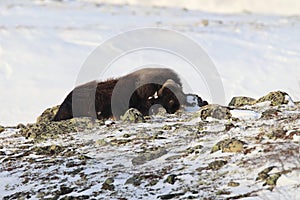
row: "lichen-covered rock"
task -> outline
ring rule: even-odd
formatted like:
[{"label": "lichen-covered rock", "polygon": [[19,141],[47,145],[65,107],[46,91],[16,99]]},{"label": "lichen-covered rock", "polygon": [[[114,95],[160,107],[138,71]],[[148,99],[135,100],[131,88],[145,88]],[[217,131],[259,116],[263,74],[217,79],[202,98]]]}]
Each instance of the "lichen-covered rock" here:
[{"label": "lichen-covered rock", "polygon": [[208,104],[210,105],[203,106],[198,113],[199,113],[199,117],[203,120],[204,120],[209,117],[222,120],[223,119],[230,119],[232,116],[229,109],[226,107],[215,104]]},{"label": "lichen-covered rock", "polygon": [[172,174],[168,176],[164,181],[164,183],[168,183],[173,185],[176,181],[177,180],[176,176],[177,178],[177,175]]},{"label": "lichen-covered rock", "polygon": [[54,138],[62,134],[87,130],[91,130],[104,124],[103,123],[103,122],[98,120],[92,121],[91,119],[87,118],[73,118],[69,120],[64,120],[57,122],[46,121],[38,123],[30,124],[29,124],[25,127],[21,128],[20,132],[24,137],[33,139],[37,140],[41,140],[49,138]]},{"label": "lichen-covered rock", "polygon": [[4,127],[0,125],[0,133],[4,131],[6,129]]},{"label": "lichen-covered rock", "polygon": [[102,184],[102,188],[100,189],[107,190],[113,191],[115,187],[113,184],[114,180],[113,178],[107,178],[105,182]]},{"label": "lichen-covered rock", "polygon": [[264,96],[260,98],[256,101],[255,102],[255,103],[259,103],[269,101],[271,102],[271,106],[276,106],[284,104],[288,104],[291,99],[287,93],[285,92],[279,91],[275,91],[277,92],[271,92],[265,96]]},{"label": "lichen-covered rock", "polygon": [[245,142],[238,140],[234,138],[230,139],[226,139],[219,142],[212,147],[211,152],[212,153],[216,152],[217,151],[222,150],[222,152],[234,152],[234,153],[238,152],[242,152],[244,149]]},{"label": "lichen-covered rock", "polygon": [[134,108],[131,108],[127,110],[123,116],[121,116],[121,120],[128,122],[132,122],[136,123],[141,122],[145,122],[145,120],[143,116],[138,110]]},{"label": "lichen-covered rock", "polygon": [[57,145],[51,145],[49,146],[35,147],[34,151],[35,151],[37,155],[57,155],[63,151],[65,149],[61,146]]},{"label": "lichen-covered rock", "polygon": [[232,181],[230,181],[227,185],[230,187],[237,187],[241,184],[240,183]]},{"label": "lichen-covered rock", "polygon": [[237,97],[233,97],[229,104],[229,106],[238,107],[244,106],[247,105],[251,105],[255,103],[256,99],[250,97],[246,97],[241,96]]},{"label": "lichen-covered rock", "polygon": [[39,123],[52,121],[52,120],[58,111],[60,106],[58,105],[56,106],[55,106],[51,108],[46,109],[37,119],[37,122],[35,123]]},{"label": "lichen-covered rock", "polygon": [[210,163],[209,164],[207,168],[208,169],[214,170],[218,170],[222,167],[227,164],[227,161],[225,160],[216,160]]}]

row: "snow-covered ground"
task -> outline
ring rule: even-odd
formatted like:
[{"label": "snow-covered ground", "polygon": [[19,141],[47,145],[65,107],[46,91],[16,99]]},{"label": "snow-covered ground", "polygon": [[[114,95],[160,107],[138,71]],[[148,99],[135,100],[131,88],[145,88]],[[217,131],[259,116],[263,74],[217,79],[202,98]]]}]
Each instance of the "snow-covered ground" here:
[{"label": "snow-covered ground", "polygon": [[[219,0],[203,1],[201,4],[194,0],[187,4],[182,1],[151,1],[152,5],[147,1],[128,0],[125,5],[119,0],[108,1],[91,0],[57,1],[1,0],[0,6],[0,125],[14,125],[21,122],[33,122],[38,115],[46,108],[60,103],[68,92],[73,88],[82,65],[94,49],[106,40],[125,31],[145,27],[159,27],[180,32],[194,40],[203,48],[214,63],[221,77],[224,86],[226,103],[234,96],[241,95],[251,96],[256,98],[270,91],[281,89],[289,93],[295,101],[300,99],[300,67],[300,15],[298,15],[300,3],[296,0],[264,2],[260,1],[232,0],[225,4]],[[114,72],[113,76],[118,76],[131,65],[150,64],[138,62],[145,54],[133,54],[115,64],[122,64],[122,70]],[[192,90],[210,102],[211,96],[207,88],[197,87]],[[192,81],[187,74],[184,80]],[[174,58],[174,65],[180,63]]]}]

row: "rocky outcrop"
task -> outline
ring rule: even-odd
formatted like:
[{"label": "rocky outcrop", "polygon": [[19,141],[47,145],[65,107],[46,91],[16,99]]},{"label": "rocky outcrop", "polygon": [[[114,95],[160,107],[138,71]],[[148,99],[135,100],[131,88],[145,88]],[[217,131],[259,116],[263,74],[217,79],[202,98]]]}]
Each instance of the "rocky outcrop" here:
[{"label": "rocky outcrop", "polygon": [[259,103],[269,101],[271,104],[271,106],[276,106],[284,104],[288,104],[291,99],[289,95],[285,92],[279,91],[275,91],[277,92],[271,92],[268,94],[262,97],[255,101],[255,103]]}]

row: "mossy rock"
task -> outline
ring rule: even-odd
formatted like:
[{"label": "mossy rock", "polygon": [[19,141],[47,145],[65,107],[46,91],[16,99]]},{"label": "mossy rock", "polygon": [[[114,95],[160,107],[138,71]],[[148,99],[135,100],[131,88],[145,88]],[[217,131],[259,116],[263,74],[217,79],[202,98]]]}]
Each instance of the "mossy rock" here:
[{"label": "mossy rock", "polygon": [[208,104],[210,105],[203,106],[198,113],[199,113],[199,117],[203,120],[204,120],[209,117],[222,120],[223,119],[230,119],[232,116],[229,109],[226,107],[215,104]]},{"label": "mossy rock", "polygon": [[35,123],[39,123],[52,121],[58,111],[60,106],[58,105],[56,106],[55,106],[51,108],[46,109],[37,119],[37,122]]},{"label": "mossy rock", "polygon": [[234,138],[230,139],[226,139],[219,142],[212,147],[211,152],[212,153],[216,152],[217,151],[222,150],[222,152],[230,152],[234,153],[241,152],[244,150],[244,146],[246,143],[240,140],[238,140]]},{"label": "mossy rock", "polygon": [[4,127],[0,125],[0,133],[4,131],[6,129]]},{"label": "mossy rock", "polygon": [[244,106],[247,105],[251,105],[255,103],[256,99],[250,97],[246,97],[240,96],[238,97],[233,97],[230,102],[229,105],[229,106],[238,107]]},{"label": "mossy rock", "polygon": [[268,94],[262,97],[256,101],[255,102],[255,103],[259,103],[269,101],[271,102],[271,106],[276,106],[284,104],[288,104],[289,103],[286,97],[290,97],[289,96],[286,92],[280,91],[274,91],[276,92],[271,92]]},{"label": "mossy rock", "polygon": [[120,117],[122,121],[137,123],[141,122],[145,122],[145,120],[143,116],[138,110],[134,108],[131,108],[127,110],[124,115]]}]

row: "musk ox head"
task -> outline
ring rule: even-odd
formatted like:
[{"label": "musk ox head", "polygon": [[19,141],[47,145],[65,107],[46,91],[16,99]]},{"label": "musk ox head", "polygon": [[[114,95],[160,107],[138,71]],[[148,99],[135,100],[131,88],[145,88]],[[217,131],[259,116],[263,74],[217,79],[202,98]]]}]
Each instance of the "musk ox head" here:
[{"label": "musk ox head", "polygon": [[162,86],[158,91],[155,98],[156,98],[159,104],[160,104],[166,109],[167,113],[174,113],[179,109],[181,105],[185,104],[185,95],[182,90],[182,87],[174,81],[172,79],[168,79]]}]

